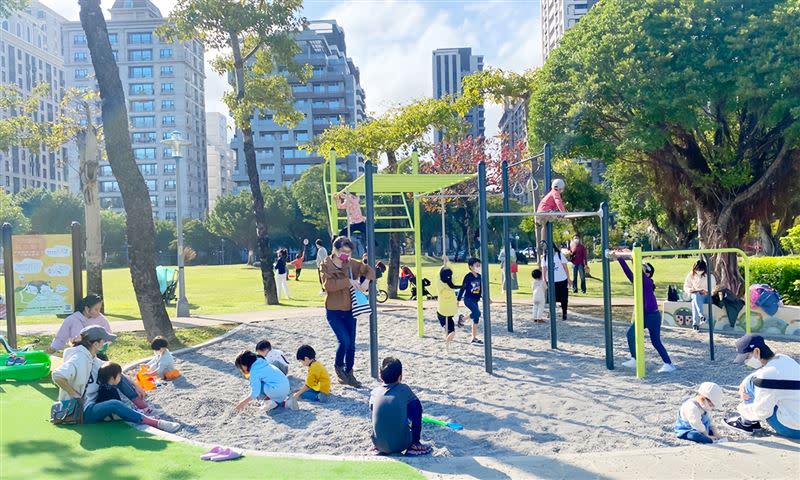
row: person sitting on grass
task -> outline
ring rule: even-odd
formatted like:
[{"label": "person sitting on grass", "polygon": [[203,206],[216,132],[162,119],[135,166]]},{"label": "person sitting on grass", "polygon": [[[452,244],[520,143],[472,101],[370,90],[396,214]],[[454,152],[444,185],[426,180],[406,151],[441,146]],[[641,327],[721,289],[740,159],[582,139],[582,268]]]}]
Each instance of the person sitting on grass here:
[{"label": "person sitting on grass", "polygon": [[721,405],[722,395],[722,389],[718,384],[711,382],[703,382],[699,387],[695,396],[686,400],[680,407],[674,427],[675,432],[678,438],[704,444],[708,444],[720,439],[711,417],[711,411],[716,407]]},{"label": "person sitting on grass", "polygon": [[246,350],[236,357],[234,364],[249,381],[251,392],[236,405],[234,410],[239,413],[254,400],[263,400],[261,408],[266,413],[280,406],[293,410],[298,408],[297,400],[290,394],[290,386],[288,378],[280,370],[252,351]]},{"label": "person sitting on grass", "polygon": [[453,284],[453,271],[449,266],[445,265],[440,270],[437,285],[437,297],[438,301],[437,310],[437,316],[440,324],[444,330],[444,334],[446,351],[449,351],[450,345],[455,335],[455,326],[454,319],[458,310],[458,301],[455,293],[462,287]]},{"label": "person sitting on grass", "polygon": [[380,376],[383,384],[375,388],[371,393],[369,403],[372,419],[372,432],[371,437],[374,448],[380,453],[385,454],[401,453],[405,451],[406,455],[420,455],[429,454],[432,450],[431,446],[421,443],[422,413],[422,406],[420,401],[409,387],[402,383],[403,378],[402,363],[397,358],[388,357],[383,360],[380,372]]},{"label": "person sitting on grass", "polygon": [[[661,341],[660,335],[662,319],[655,293],[655,285],[652,279],[655,269],[650,263],[644,263],[642,275],[644,326],[649,332],[652,345],[658,352],[664,364],[659,368],[658,373],[668,373],[676,370],[666,350]],[[631,322],[626,335],[631,358],[621,364],[628,368],[636,368],[635,335],[635,324]],[[633,274],[624,259],[618,258],[612,253],[609,260],[617,259],[627,278],[632,284],[634,279]]]},{"label": "person sitting on grass", "polygon": [[101,403],[108,400],[121,400],[117,386],[121,382],[122,376],[122,369],[120,365],[112,362],[106,362],[98,369],[97,382],[99,385],[96,401],[96,403]]},{"label": "person sitting on grass", "polygon": [[119,400],[107,400],[101,403],[96,402],[99,389],[98,372],[104,363],[97,358],[97,354],[105,343],[114,341],[117,337],[99,326],[90,326],[81,330],[79,340],[72,347],[65,350],[62,365],[52,372],[52,380],[59,388],[58,400],[80,399],[83,404],[83,423],[98,423],[109,417],[118,418],[136,424],[145,424],[169,432],[176,432],[180,427],[179,423],[153,418],[154,411],[144,400],[145,393],[124,375],[120,376],[120,381],[116,388],[132,402],[139,410],[134,410]]},{"label": "person sitting on grass", "polygon": [[288,375],[288,371],[289,363],[282,351],[277,349],[273,349],[271,343],[265,339],[258,342],[255,348],[256,350],[256,354],[260,356],[279,369],[284,375]]},{"label": "person sitting on grass", "polygon": [[308,371],[305,383],[298,391],[293,394],[294,398],[325,403],[329,398],[331,386],[330,378],[328,372],[322,364],[316,360],[316,352],[310,345],[302,345],[298,350],[296,356],[298,361],[308,368]]},{"label": "person sitting on grass", "polygon": [[145,364],[148,370],[148,374],[154,375],[166,380],[173,380],[181,376],[180,372],[176,369],[174,359],[168,348],[169,344],[165,337],[156,336],[151,343],[151,348],[154,353],[154,357]]},{"label": "person sitting on grass", "polygon": [[[78,302],[75,308],[75,312],[65,318],[57,332],[51,344],[46,350],[47,353],[51,354],[70,346],[70,341],[78,341],[82,329],[94,325],[102,326],[107,332],[113,332],[108,321],[101,312],[103,305],[103,298],[99,295],[91,293]],[[103,360],[108,360],[104,355],[105,350],[102,350],[100,357]]]},{"label": "person sitting on grass", "polygon": [[[481,314],[478,303],[481,299],[482,292],[481,263],[479,259],[473,257],[468,260],[469,272],[465,275],[456,300],[460,301],[463,299],[465,306],[469,309],[472,322],[471,331],[472,335],[471,344],[483,344],[483,342],[477,338],[477,328]],[[458,325],[461,328],[464,324],[464,316],[459,314]]]}]

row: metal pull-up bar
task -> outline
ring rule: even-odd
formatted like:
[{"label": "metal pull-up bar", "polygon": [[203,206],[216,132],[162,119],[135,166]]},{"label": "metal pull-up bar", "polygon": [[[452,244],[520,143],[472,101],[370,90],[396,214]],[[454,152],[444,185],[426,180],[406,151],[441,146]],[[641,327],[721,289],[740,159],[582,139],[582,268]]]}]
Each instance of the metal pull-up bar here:
[{"label": "metal pull-up bar", "polygon": [[597,217],[602,218],[603,214],[602,209],[594,212],[507,212],[509,213],[501,212],[488,212],[487,217],[525,217],[548,218],[558,219],[563,218],[567,219],[572,218],[576,218]]}]

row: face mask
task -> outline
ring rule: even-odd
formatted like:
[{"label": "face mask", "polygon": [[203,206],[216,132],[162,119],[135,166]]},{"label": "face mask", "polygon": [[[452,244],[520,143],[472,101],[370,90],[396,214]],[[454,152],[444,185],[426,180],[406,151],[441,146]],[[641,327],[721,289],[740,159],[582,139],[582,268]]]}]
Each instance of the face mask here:
[{"label": "face mask", "polygon": [[341,253],[338,258],[343,262],[345,262],[349,261],[350,255]]},{"label": "face mask", "polygon": [[750,368],[754,369],[758,369],[762,367],[763,366],[760,360],[752,356],[751,356],[745,360],[744,364]]}]

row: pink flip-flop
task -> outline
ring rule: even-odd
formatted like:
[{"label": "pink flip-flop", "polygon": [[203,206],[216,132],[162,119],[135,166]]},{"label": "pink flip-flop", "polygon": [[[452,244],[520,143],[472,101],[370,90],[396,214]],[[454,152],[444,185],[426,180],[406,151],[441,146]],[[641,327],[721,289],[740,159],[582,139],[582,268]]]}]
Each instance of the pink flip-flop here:
[{"label": "pink flip-flop", "polygon": [[221,446],[216,446],[204,454],[199,458],[202,460],[210,460],[211,458],[224,453],[229,452],[229,449],[225,448]]},{"label": "pink flip-flop", "polygon": [[217,462],[232,460],[237,459],[243,456],[241,453],[227,448],[227,451],[220,454],[209,459],[210,461]]}]

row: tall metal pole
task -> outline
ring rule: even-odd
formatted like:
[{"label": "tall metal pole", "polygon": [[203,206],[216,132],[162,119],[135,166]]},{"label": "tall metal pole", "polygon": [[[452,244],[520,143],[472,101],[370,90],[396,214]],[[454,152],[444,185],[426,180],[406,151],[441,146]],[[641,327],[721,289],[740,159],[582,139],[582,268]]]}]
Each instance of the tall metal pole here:
[{"label": "tall metal pole", "polygon": [[[366,231],[367,255],[369,267],[373,267],[376,263],[374,248],[374,224],[375,220],[373,174],[373,166],[371,161],[365,161],[365,192],[366,214]],[[376,299],[377,293],[376,282],[372,281],[369,286],[369,299],[371,311],[369,320],[370,336],[370,360],[371,376],[376,379],[379,379],[378,338],[377,307]]]},{"label": "tall metal pole", "polygon": [[489,287],[488,235],[487,197],[486,192],[487,187],[486,182],[486,168],[485,164],[482,160],[478,165],[479,194],[479,225],[481,268],[482,284],[481,288],[483,309],[484,309],[484,341],[485,369],[487,373],[491,374],[493,370],[492,361],[492,342],[491,321]]},{"label": "tall metal pole", "polygon": [[[545,252],[545,257],[547,264],[547,273],[546,271],[550,324],[551,349],[557,349],[557,336],[556,313],[554,279],[554,257],[552,233],[552,224],[550,220],[545,218],[546,223],[545,230],[545,239],[546,245]],[[550,188],[552,175],[551,168],[551,149],[550,144],[544,144],[544,175],[546,188]]]},{"label": "tall metal pole", "polygon": [[185,292],[184,252],[183,239],[183,177],[182,157],[178,149],[178,155],[175,156],[177,181],[176,183],[177,191],[176,211],[177,235],[177,250],[179,297],[177,303],[177,317],[189,317],[189,304]]},{"label": "tall metal pole", "polygon": [[706,271],[707,281],[708,309],[709,342],[710,356],[711,361],[715,361],[714,331],[713,304],[712,299],[712,271],[713,273],[712,259],[711,255],[705,253],[706,265],[707,263]]},{"label": "tall metal pole", "polygon": [[[445,210],[446,212],[445,198],[442,196],[440,200],[441,202],[441,228],[442,254],[443,258],[447,258],[447,248],[446,233]],[[440,191],[440,195],[444,193],[443,191]]]},{"label": "tall metal pole", "polygon": [[7,222],[2,225],[2,238],[5,282],[4,283],[6,312],[6,325],[8,341],[12,348],[17,348],[16,324],[14,280],[15,278],[13,270],[13,255],[12,236],[13,228],[11,224]]},{"label": "tall metal pole", "polygon": [[606,253],[609,247],[608,231],[609,223],[609,212],[607,202],[601,203],[601,210],[602,214],[601,219],[601,258],[603,281],[604,328],[605,332],[605,345],[606,365],[609,370],[614,369],[613,350],[613,337],[611,303],[611,289],[610,266]]},{"label": "tall metal pole", "polygon": [[74,299],[74,306],[77,306],[80,301],[83,297],[83,283],[82,268],[83,264],[82,259],[82,254],[84,251],[84,246],[81,226],[79,222],[73,221],[71,225],[72,267],[73,271]]},{"label": "tall metal pole", "polygon": [[[419,195],[414,195],[413,200],[414,230],[415,268],[417,286],[417,311],[418,333],[420,337],[424,337],[423,297],[424,287],[424,279],[422,267],[421,244],[421,201]],[[411,158],[412,164],[412,172],[415,176],[419,174],[419,160],[417,151],[413,150]]]},{"label": "tall metal pole", "polygon": [[644,322],[643,295],[642,262],[642,247],[634,244],[633,249],[633,268],[634,308],[634,319],[636,366],[636,374],[639,379],[644,378],[646,371],[645,367],[644,346]]},{"label": "tall metal pole", "polygon": [[329,211],[330,218],[331,238],[335,238],[338,233],[338,214],[337,199],[336,195],[338,191],[337,170],[335,150],[331,149],[328,155],[330,182],[330,213]]},{"label": "tall metal pole", "polygon": [[[507,331],[513,332],[512,292],[511,265],[511,258],[510,251],[511,245],[509,227],[509,220],[507,216],[503,216],[502,220],[503,236],[504,260],[504,268],[502,274],[504,277],[506,300],[507,322]],[[503,213],[509,213],[510,208],[509,201],[508,162],[504,159],[501,164],[502,176]]]}]

